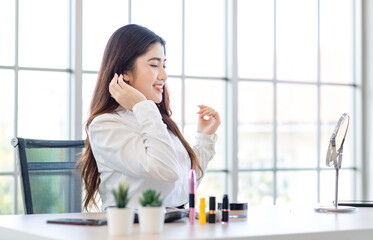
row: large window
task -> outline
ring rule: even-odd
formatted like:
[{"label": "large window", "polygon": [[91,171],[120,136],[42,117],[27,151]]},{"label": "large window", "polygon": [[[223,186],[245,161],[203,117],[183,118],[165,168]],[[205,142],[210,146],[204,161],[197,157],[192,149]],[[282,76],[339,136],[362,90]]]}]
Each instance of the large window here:
[{"label": "large window", "polygon": [[356,144],[360,139],[361,103],[361,81],[356,60],[360,57],[359,19],[361,15],[360,0],[109,0],[62,0],[57,2],[45,0],[5,0],[0,2],[0,133],[0,214],[19,213],[23,212],[13,151],[10,141],[13,136],[44,139],[63,139],[86,138],[83,126],[88,114],[89,105],[106,42],[116,29],[128,23],[142,24],[166,39],[168,83],[171,93],[173,117],[189,142],[193,145],[196,128],[197,104],[210,105],[220,112],[222,123],[217,134],[216,154],[197,192],[197,198],[214,195],[219,199],[228,192],[232,201],[244,201],[252,205],[329,202],[333,201],[334,177],[333,170],[325,167],[326,147],[337,120],[346,111],[351,117],[341,172],[340,198],[348,199],[359,198],[361,180],[358,167],[362,149]]},{"label": "large window", "polygon": [[360,79],[356,72],[356,57],[360,56],[357,45],[359,37],[354,34],[357,27],[354,22],[360,15],[356,11],[355,1],[350,0],[338,1],[322,0],[318,1],[308,0],[303,1],[291,0],[269,0],[257,1],[237,0],[237,13],[238,103],[238,169],[239,173],[238,184],[238,199],[257,204],[269,204],[330,202],[333,198],[333,173],[325,165],[326,148],[335,123],[344,112],[348,113],[352,119],[347,139],[342,171],[344,187],[340,189],[340,198],[351,199],[356,198],[357,175],[356,162],[358,151],[355,144],[361,137],[357,133],[361,116],[357,115],[361,106],[357,105],[357,99],[360,94]]}]

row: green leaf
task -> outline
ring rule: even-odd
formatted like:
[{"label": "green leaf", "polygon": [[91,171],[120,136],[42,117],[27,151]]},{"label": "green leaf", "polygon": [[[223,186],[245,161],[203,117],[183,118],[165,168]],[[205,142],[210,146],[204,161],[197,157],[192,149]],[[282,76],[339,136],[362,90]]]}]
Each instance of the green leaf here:
[{"label": "green leaf", "polygon": [[163,200],[159,197],[161,196],[161,192],[157,193],[154,189],[149,189],[145,191],[144,191],[142,196],[143,197],[139,199],[141,206],[151,206],[153,207],[162,206]]},{"label": "green leaf", "polygon": [[115,199],[116,205],[119,208],[125,208],[129,201],[128,190],[129,192],[129,184],[124,185],[123,183],[120,183],[118,189],[118,190],[113,189],[112,191]]}]

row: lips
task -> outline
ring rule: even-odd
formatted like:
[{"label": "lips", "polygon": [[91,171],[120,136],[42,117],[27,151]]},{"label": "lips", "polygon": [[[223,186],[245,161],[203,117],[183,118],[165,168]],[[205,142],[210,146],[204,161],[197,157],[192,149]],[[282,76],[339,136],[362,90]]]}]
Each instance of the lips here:
[{"label": "lips", "polygon": [[163,86],[165,85],[161,84],[155,84],[153,85],[155,89],[161,93],[163,92]]}]

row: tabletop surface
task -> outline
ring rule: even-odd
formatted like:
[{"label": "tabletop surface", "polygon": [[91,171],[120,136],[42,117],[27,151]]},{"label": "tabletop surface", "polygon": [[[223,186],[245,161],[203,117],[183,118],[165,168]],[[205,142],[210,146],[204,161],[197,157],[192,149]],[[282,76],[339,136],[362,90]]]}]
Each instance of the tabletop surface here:
[{"label": "tabletop surface", "polygon": [[165,224],[163,232],[159,234],[146,234],[140,233],[139,225],[135,223],[132,235],[115,237],[109,236],[107,226],[82,226],[59,224],[49,224],[45,222],[50,219],[61,218],[77,218],[98,219],[105,218],[105,213],[79,213],[57,214],[11,215],[0,215],[0,239],[94,239],[214,239],[274,239],[278,240],[285,239],[302,239],[306,240],[315,239],[326,239],[330,240],[335,239],[341,240],[348,239],[373,239],[373,208],[358,208],[358,212],[348,213],[321,213],[315,212],[313,206],[265,206],[261,207],[249,207],[247,219],[232,220],[227,224],[217,223],[200,225],[197,220],[194,225],[190,225],[187,217],[176,222]]}]

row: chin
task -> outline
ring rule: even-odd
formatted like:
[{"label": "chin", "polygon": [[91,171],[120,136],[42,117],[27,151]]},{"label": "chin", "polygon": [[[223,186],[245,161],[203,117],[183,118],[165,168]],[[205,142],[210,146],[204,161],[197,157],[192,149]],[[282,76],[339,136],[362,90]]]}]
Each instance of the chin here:
[{"label": "chin", "polygon": [[162,101],[162,99],[153,99],[153,101],[157,104],[161,103]]},{"label": "chin", "polygon": [[162,102],[163,98],[164,97],[160,96],[158,97],[154,97],[153,100],[156,104],[158,104]]}]

